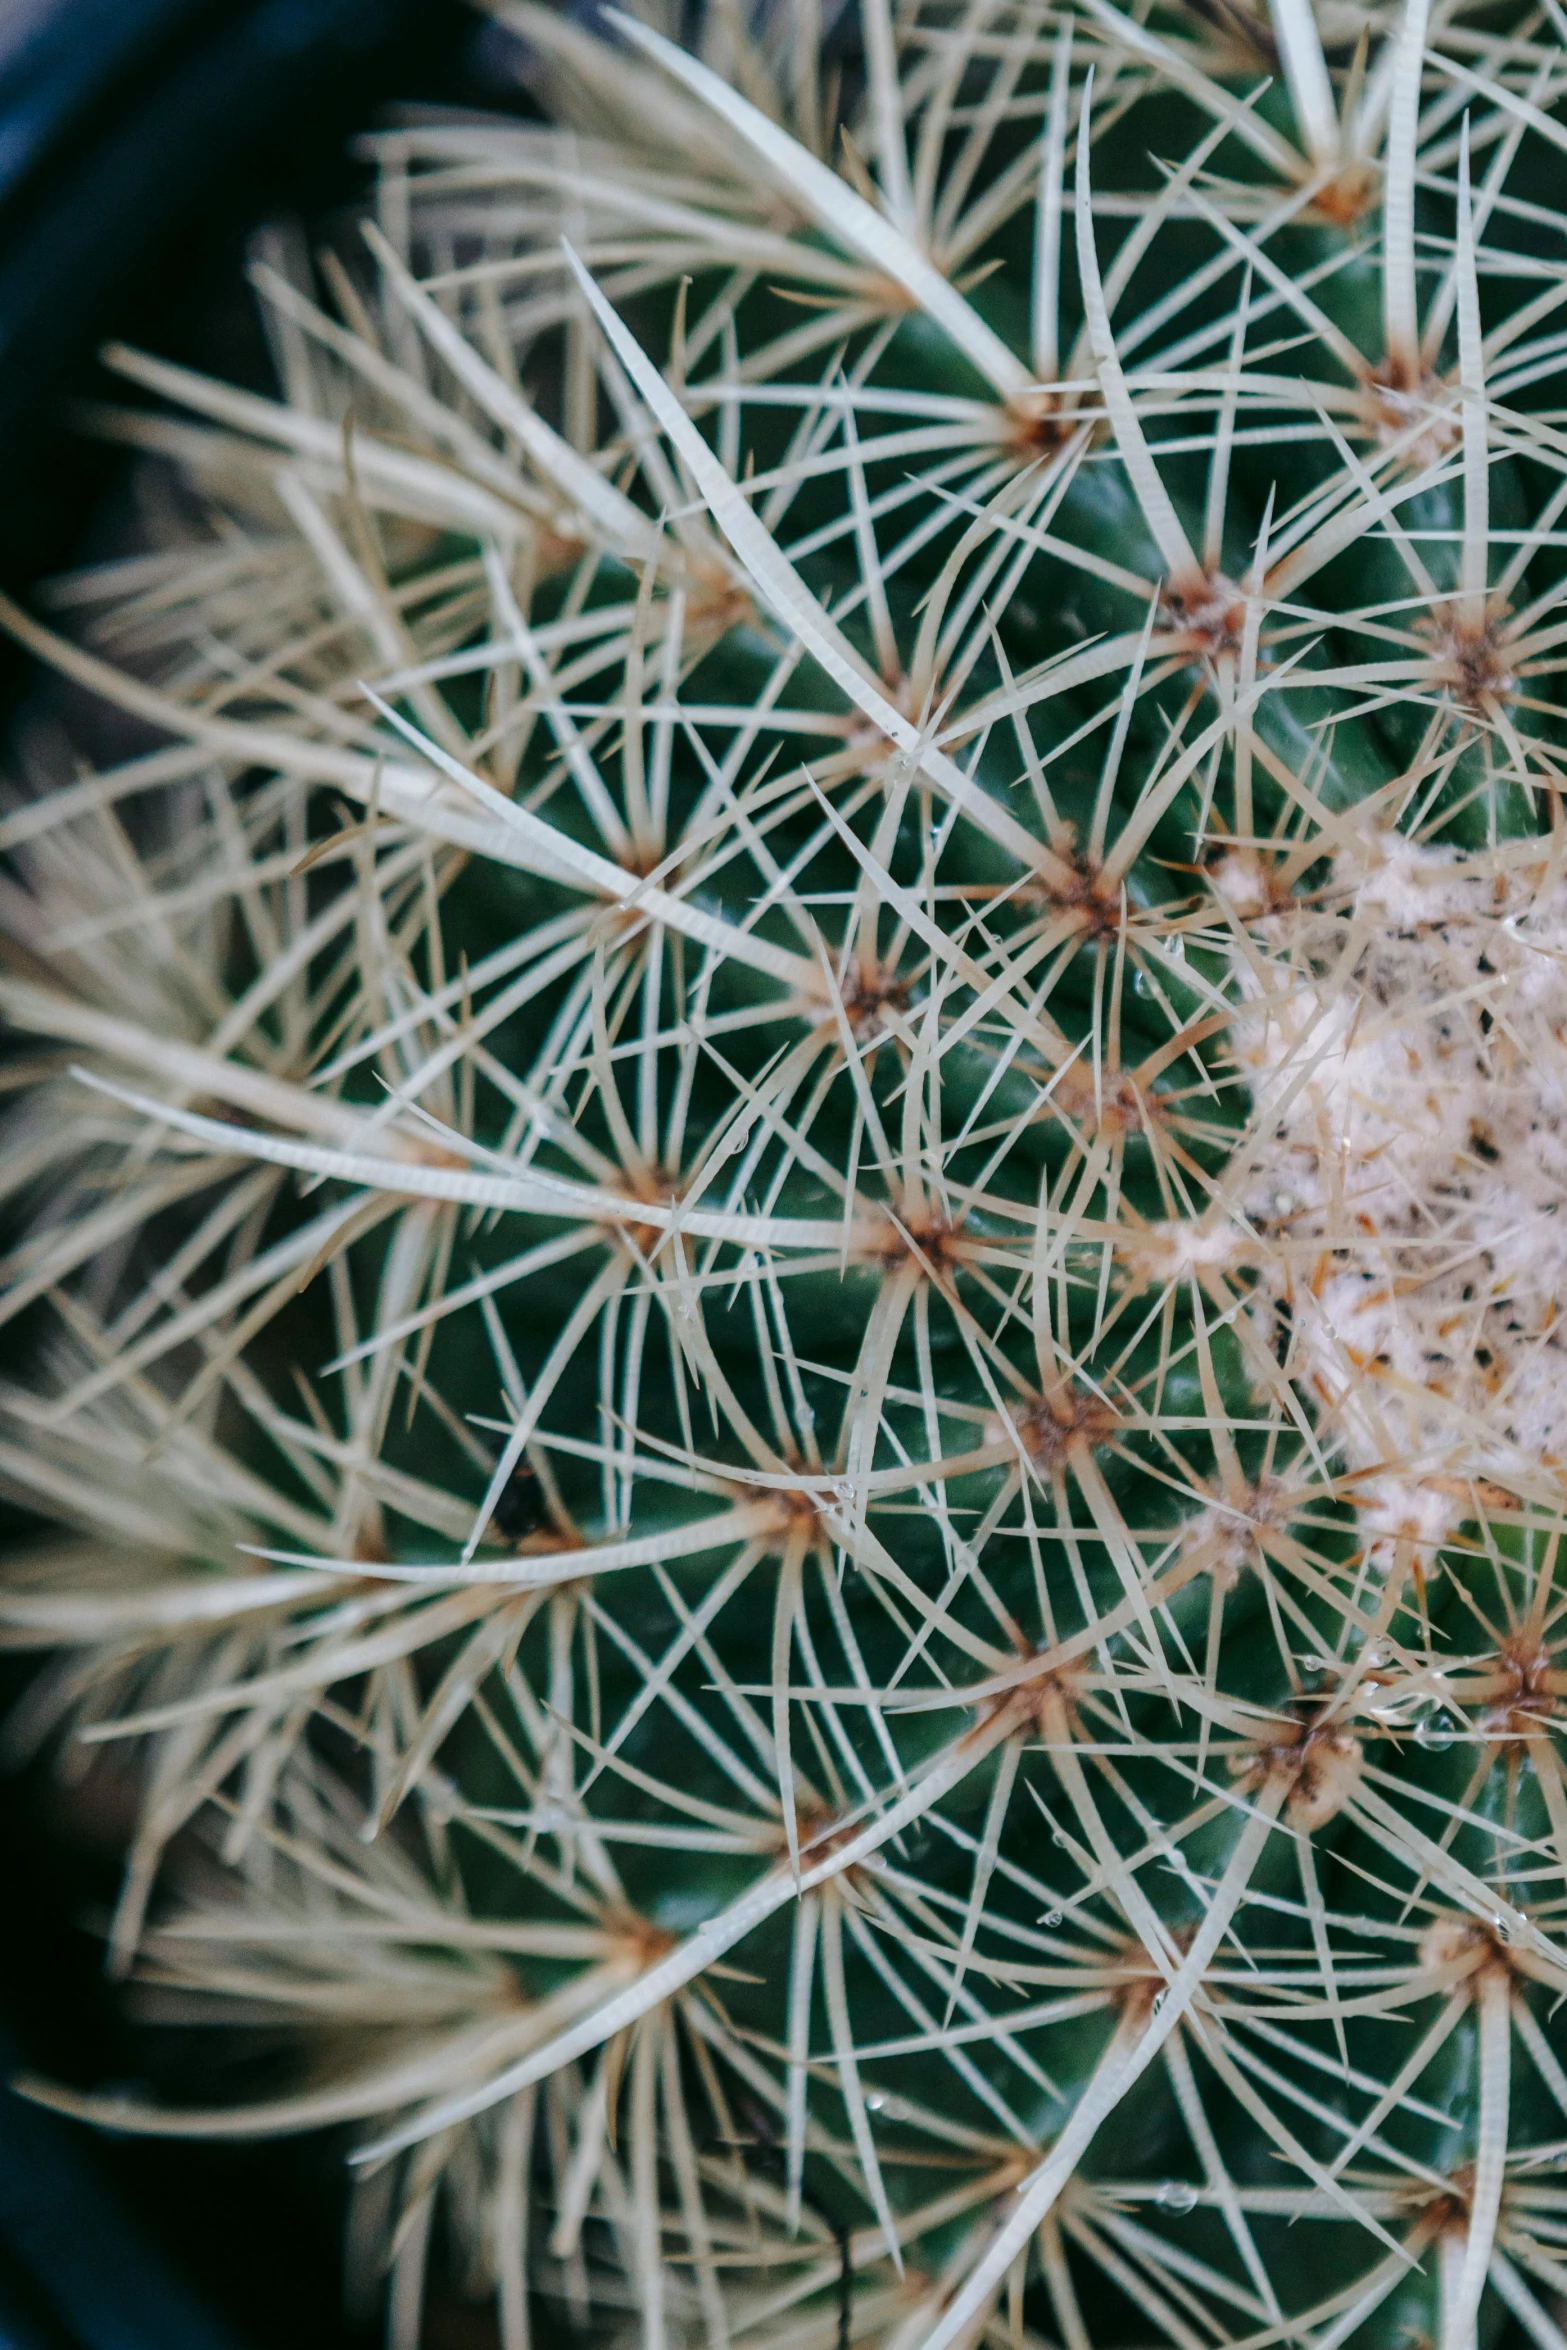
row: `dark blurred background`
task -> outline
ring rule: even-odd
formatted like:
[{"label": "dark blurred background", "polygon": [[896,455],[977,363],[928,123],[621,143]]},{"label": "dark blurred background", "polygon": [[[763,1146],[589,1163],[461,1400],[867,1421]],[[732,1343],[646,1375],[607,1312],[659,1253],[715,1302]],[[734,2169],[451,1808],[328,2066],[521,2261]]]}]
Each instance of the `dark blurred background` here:
[{"label": "dark blurred background", "polygon": [[[248,236],[265,220],[291,216],[318,230],[351,205],[367,179],[348,147],[400,100],[517,108],[514,49],[459,0],[0,0],[0,584],[16,595],[98,546],[120,498],[126,455],[73,432],[72,403],[105,391],[93,354],[112,335],[259,390],[273,389],[265,344],[241,273]],[[0,2350],[321,2350],[374,2338],[342,2313],[343,2144],[328,2137],[251,2150],[105,2139],[37,2111],[0,2086]],[[45,1766],[0,1781],[0,2084],[20,2065],[85,2084],[135,2080],[162,2058],[105,1983],[92,1919],[111,1902],[130,1793],[107,1772],[67,1788]],[[428,2350],[482,2350],[495,2339],[487,2314],[436,2295]],[[9,717],[27,683],[19,661],[0,648],[0,714]],[[24,1678],[15,1660],[0,1675],[0,1712],[7,1710]],[[203,2034],[185,2035],[184,2065],[199,2064]]]},{"label": "dark blurred background", "polygon": [[350,201],[361,181],[346,146],[398,99],[495,103],[498,82],[496,38],[460,0],[0,0],[0,442],[8,457],[0,513],[0,576],[11,586],[59,565],[109,484],[113,458],[86,445],[63,445],[62,394],[92,385],[91,354],[110,333],[246,380],[265,380],[265,354],[238,271],[247,232],[270,213],[317,215]]}]

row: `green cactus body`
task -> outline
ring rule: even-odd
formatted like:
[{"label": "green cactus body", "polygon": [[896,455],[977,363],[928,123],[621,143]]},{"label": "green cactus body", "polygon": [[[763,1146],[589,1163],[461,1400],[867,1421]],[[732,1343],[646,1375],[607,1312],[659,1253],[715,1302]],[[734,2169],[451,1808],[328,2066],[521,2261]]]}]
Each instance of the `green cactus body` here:
[{"label": "green cactus body", "polygon": [[1559,1756],[1567,927],[1560,712],[1563,30],[1559,10],[1057,7],[1020,3],[709,10],[704,54],[495,0],[545,101],[545,121],[418,120],[384,133],[368,257],[258,270],[284,393],[269,403],[111,352],[151,401],[106,421],[162,461],[148,553],[69,584],[63,634],[7,607],[13,633],[154,733],[118,766],[70,772],[44,735],[7,815],[8,1018],[36,1044],[8,1132],[26,1365],[3,1392],[5,1477],[64,1523],[2,1602],[15,1639],[67,1652],[33,1717],[140,1748],[145,1791],[110,1960],[196,2006],[297,2024],[298,2068],[264,2104],[142,2107],[34,2083],[71,2112],[193,2136],[353,2125],[367,2261],[387,2263],[395,2350],[415,2342],[430,2263],[495,2303],[504,2350],[544,2323],[651,2345],[1432,2345],[1462,2350],[1508,2323],[1561,2350],[1567,1802]]}]

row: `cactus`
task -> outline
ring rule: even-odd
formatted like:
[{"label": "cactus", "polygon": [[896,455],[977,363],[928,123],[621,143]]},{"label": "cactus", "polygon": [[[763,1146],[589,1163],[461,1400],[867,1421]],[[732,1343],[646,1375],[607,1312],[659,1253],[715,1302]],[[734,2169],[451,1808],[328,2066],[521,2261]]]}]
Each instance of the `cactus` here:
[{"label": "cactus", "polygon": [[416,2341],[429,2275],[494,2298],[503,2350],[544,2324],[651,2345],[1431,2345],[1466,2350],[1509,2324],[1556,2350],[1567,2204],[1567,1793],[1562,1770],[1567,871],[1560,722],[1567,27],[1558,8],[1005,0],[709,5],[698,55],[629,17],[598,28],[493,0],[543,103],[539,119],[414,118],[381,134],[366,239],[317,263],[274,236],[255,263],[282,392],[262,400],[122,349],[106,356],[144,397],[98,422],[148,454],[144,551],[56,588],[57,622],[5,605],[11,634],[142,731],[96,767],[40,719],[6,813],[7,1018],[27,1040],[8,1129],[7,1310],[27,1337],[1,1398],[0,1473],[62,1528],[22,1561],[2,1604],[11,1640],[50,1651],[22,1727],[136,1750],[141,1801],[108,1959],[167,2009],[288,2026],[289,2071],[199,2107],[29,2084],[92,2121],[199,2138],[349,2126],[359,2267],[387,2284],[393,2350]]}]

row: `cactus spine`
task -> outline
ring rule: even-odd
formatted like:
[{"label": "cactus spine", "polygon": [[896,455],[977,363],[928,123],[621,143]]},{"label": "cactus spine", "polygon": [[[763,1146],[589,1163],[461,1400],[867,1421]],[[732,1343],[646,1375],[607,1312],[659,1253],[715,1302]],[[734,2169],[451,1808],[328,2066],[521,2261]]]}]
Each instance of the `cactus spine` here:
[{"label": "cactus spine", "polygon": [[89,2118],[197,2137],[351,2124],[365,2260],[389,2263],[393,2350],[413,2344],[431,2271],[495,2298],[503,2350],[522,2350],[547,2304],[596,2337],[658,2345],[1473,2345],[1507,2321],[1554,2350],[1567,2208],[1567,1796],[1561,1761],[1567,1140],[1567,867],[1561,725],[1564,25],[1558,8],[1056,5],[1054,0],[711,6],[699,56],[628,18],[593,32],[517,0],[492,0],[545,101],[542,121],[412,120],[383,134],[367,256],[257,261],[282,391],[262,401],[122,349],[109,360],[148,399],[103,421],[153,457],[147,551],[58,590],[60,626],[6,607],[12,633],[152,735],[116,765],[81,768],[40,725],[6,816],[7,1017],[32,1043],[7,1134],[20,1371],[0,1394],[4,1476],[61,1524],[3,1600],[12,1638],[57,1651],[28,1719],[139,1749],[144,1793],[109,1960],[194,2011],[297,2025],[298,2072],[263,2103],[152,2107],[34,2083]]}]

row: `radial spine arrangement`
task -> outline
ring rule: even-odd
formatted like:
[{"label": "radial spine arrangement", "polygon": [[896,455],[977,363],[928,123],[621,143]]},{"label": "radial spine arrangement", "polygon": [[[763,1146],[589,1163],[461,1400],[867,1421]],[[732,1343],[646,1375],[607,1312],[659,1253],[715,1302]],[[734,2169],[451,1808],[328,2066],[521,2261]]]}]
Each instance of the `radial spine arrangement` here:
[{"label": "radial spine arrangement", "polygon": [[145,453],[142,549],[0,613],[68,689],[18,740],[1,826],[11,1076],[0,1476],[51,1521],[0,1597],[8,1638],[46,1653],[14,1735],[135,1757],[138,1811],[108,1961],[166,2013],[284,2027],[293,2055],[264,2100],[197,2106],[33,2081],[34,2095],[113,2126],[211,2138],[349,2124],[356,2260],[387,2284],[393,2350],[412,2350],[430,2289],[494,2295],[503,2350],[562,2320],[594,2340],[765,2350],[1471,2347],[1509,2323],[1554,2350],[1567,2277],[1567,1792],[1562,1767],[1567,1129],[1567,621],[1567,24],[1557,6],[1002,0],[713,1],[695,53],[647,23],[491,1],[537,104],[504,121],[421,112],[380,133],[364,234],[319,257],[277,232],[253,265],[281,389],[266,399],[117,347],[130,398],[96,423]]}]

